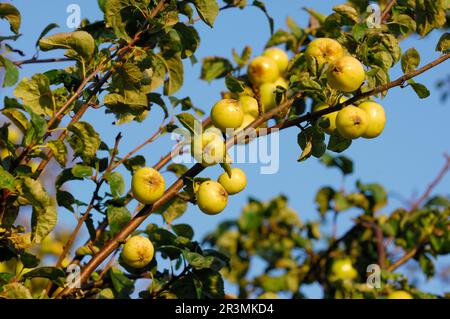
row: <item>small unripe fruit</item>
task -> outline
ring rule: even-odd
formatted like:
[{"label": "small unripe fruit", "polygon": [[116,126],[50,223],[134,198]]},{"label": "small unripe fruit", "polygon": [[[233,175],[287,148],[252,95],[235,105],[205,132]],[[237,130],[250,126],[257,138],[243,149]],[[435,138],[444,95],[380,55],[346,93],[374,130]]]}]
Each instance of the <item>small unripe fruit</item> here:
[{"label": "small unripe fruit", "polygon": [[238,128],[242,124],[244,113],[239,104],[237,100],[231,99],[222,99],[216,103],[213,107],[211,111],[211,119],[213,124],[223,132],[225,132],[229,128]]},{"label": "small unripe fruit", "polygon": [[327,80],[330,87],[339,91],[344,92],[352,92],[358,89],[362,84],[365,78],[365,72],[363,67],[360,61],[353,57],[349,56],[345,56],[336,60],[330,67],[327,74]]},{"label": "small unripe fruit", "polygon": [[156,170],[152,168],[148,167],[144,167],[137,170],[134,174],[132,178],[132,192],[135,199],[144,204],[152,204],[161,198],[164,193],[165,189],[165,181],[162,175]]},{"label": "small unripe fruit", "polygon": [[196,135],[192,138],[191,145],[191,153],[195,160],[200,163],[204,166],[210,166],[218,163],[225,162],[226,158],[226,147],[220,132],[217,128],[213,128],[206,130],[202,135]]},{"label": "small unripe fruit", "polygon": [[355,139],[362,136],[368,128],[368,117],[365,111],[355,106],[349,105],[338,112],[336,119],[336,128],[340,135],[348,139]]},{"label": "small unripe fruit", "polygon": [[283,78],[279,77],[274,83],[266,83],[261,85],[260,88],[260,100],[261,104],[266,112],[269,111],[277,106],[276,99],[276,90],[278,86],[282,87],[286,89],[289,87],[289,83]]},{"label": "small unripe fruit", "polygon": [[310,43],[306,49],[305,54],[308,59],[315,58],[319,66],[327,63],[329,64],[333,62],[344,55],[344,50],[340,43],[333,39],[327,38],[317,38]]},{"label": "small unripe fruit", "polygon": [[154,256],[154,249],[153,245],[149,239],[143,236],[135,236],[128,239],[125,244],[121,254],[121,258],[124,263],[129,266],[133,268],[140,269],[146,266],[150,263]]},{"label": "small unripe fruit", "polygon": [[273,60],[277,65],[280,73],[286,71],[289,62],[289,58],[285,51],[281,49],[273,47],[268,49],[264,51],[263,56],[267,57]]},{"label": "small unripe fruit", "polygon": [[358,275],[356,270],[353,266],[351,260],[348,258],[342,258],[344,259],[339,259],[332,262],[331,269],[330,280],[334,281],[337,280],[343,280],[341,281],[351,280],[355,279]]},{"label": "small unripe fruit", "polygon": [[220,183],[212,181],[205,181],[199,186],[197,194],[197,203],[200,210],[206,214],[210,215],[214,215],[218,214],[224,210],[227,204],[228,198],[228,194],[224,188]]},{"label": "small unripe fruit", "polygon": [[259,56],[251,61],[248,67],[248,76],[251,82],[256,85],[260,85],[264,83],[271,83],[275,81],[279,76],[279,70],[276,62],[269,58],[264,56]]},{"label": "small unripe fruit", "polygon": [[[242,95],[241,97],[240,95],[238,102],[244,114],[248,114],[256,118],[257,117],[259,116],[259,110],[258,103],[256,99],[250,96],[246,95]],[[263,112],[264,114],[264,110],[260,110]]]},{"label": "small unripe fruit", "polygon": [[413,299],[412,295],[405,291],[401,291],[401,290],[399,291],[395,291],[391,293],[387,296],[387,299]]},{"label": "small unripe fruit", "polygon": [[229,195],[237,194],[238,193],[245,189],[245,188],[247,184],[247,179],[245,173],[241,169],[237,168],[232,168],[231,171],[231,177],[225,172],[219,176],[218,181],[224,188]]},{"label": "small unripe fruit", "polygon": [[362,109],[367,113],[368,117],[368,127],[366,131],[363,135],[364,138],[374,138],[379,136],[383,132],[385,125],[386,121],[386,117],[384,109],[381,105],[375,102],[368,101],[361,103],[358,107]]}]

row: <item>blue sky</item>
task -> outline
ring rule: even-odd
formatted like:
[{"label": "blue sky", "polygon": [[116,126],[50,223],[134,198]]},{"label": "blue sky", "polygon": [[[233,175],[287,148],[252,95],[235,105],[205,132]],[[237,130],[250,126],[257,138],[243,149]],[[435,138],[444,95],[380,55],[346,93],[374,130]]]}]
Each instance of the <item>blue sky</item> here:
[{"label": "blue sky", "polygon": [[[436,90],[436,81],[450,72],[450,63],[447,62],[418,77],[417,81],[426,85],[431,90],[431,97],[421,101],[410,88],[394,88],[381,103],[385,107],[387,118],[386,129],[380,137],[374,140],[358,140],[343,154],[355,160],[355,173],[345,181],[346,188],[352,189],[357,179],[367,182],[377,182],[383,184],[387,190],[408,199],[421,193],[429,182],[433,179],[444,162],[442,154],[450,151],[449,101],[445,105],[439,100],[440,92]],[[297,162],[300,151],[296,142],[297,128],[292,128],[280,133],[280,171],[275,175],[259,175],[260,164],[247,164],[237,165],[245,170],[250,181],[245,191],[230,198],[228,207],[219,216],[205,216],[195,207],[191,207],[179,222],[192,224],[199,240],[222,220],[237,217],[249,196],[265,200],[284,193],[290,200],[290,205],[298,212],[302,220],[318,218],[314,202],[315,193],[323,185],[340,186],[341,177],[337,169],[327,169],[314,158],[302,163]],[[244,10],[234,9],[220,13],[213,30],[199,21],[197,27],[201,37],[201,45],[195,56],[200,60],[207,56],[217,55],[231,58],[231,52],[234,47],[239,53],[247,44],[253,48],[254,56],[261,53],[269,36],[268,23],[262,12],[253,7]],[[55,22],[61,26],[57,31],[71,31],[66,25],[68,5],[74,3],[80,5],[82,17],[95,20],[102,16],[94,0],[42,0],[36,3],[25,0],[16,0],[11,2],[18,7],[23,17],[21,31],[23,35],[14,45],[30,57],[34,52],[34,44],[40,33],[48,23]],[[162,113],[155,107],[145,122],[140,124],[134,123],[116,127],[111,125],[113,118],[104,114],[103,110],[90,110],[84,120],[95,121],[95,127],[105,141],[112,146],[118,131],[124,134],[119,154],[124,155],[152,133],[160,123]],[[186,60],[185,67],[185,87],[175,95],[180,98],[190,96],[195,105],[207,111],[220,97],[219,93],[225,89],[223,81],[216,81],[210,84],[199,79],[201,64],[192,65]],[[285,28],[285,19],[289,15],[301,26],[307,26],[308,17],[302,7],[310,7],[328,15],[333,6],[344,1],[320,1],[268,0],[267,5],[268,10],[275,20],[275,29]],[[441,34],[434,32],[423,40],[413,37],[402,42],[403,51],[414,46],[421,53],[422,65],[436,58],[439,54],[433,50]],[[145,148],[139,153],[145,156],[149,165],[156,163],[160,156],[167,153],[174,143],[166,136]],[[47,65],[25,65],[20,73],[21,77],[68,65],[66,64]],[[91,194],[83,184],[74,184],[72,191],[87,202]],[[449,289],[438,281],[423,283],[424,289],[439,293]],[[349,228],[349,218],[356,216],[350,212],[343,214],[339,221],[339,234]],[[71,213],[62,210],[60,222],[70,227],[76,222]],[[446,176],[434,193],[449,194],[450,177]],[[381,213],[386,213],[404,204],[392,196],[388,205]],[[219,168],[209,168],[201,175],[216,178],[221,172]],[[398,64],[390,73],[392,79],[402,74]],[[315,297],[320,296],[318,289],[314,287],[306,290],[309,295]],[[62,51],[55,53],[41,53],[42,58],[63,55]],[[0,28],[2,35],[9,31],[5,22],[0,22]],[[11,89],[0,91],[1,98],[12,93]],[[121,169],[127,179],[127,186],[130,186],[130,177],[126,171]],[[159,216],[151,216],[149,222],[161,221]],[[168,183],[173,180],[171,174],[164,174]]]}]

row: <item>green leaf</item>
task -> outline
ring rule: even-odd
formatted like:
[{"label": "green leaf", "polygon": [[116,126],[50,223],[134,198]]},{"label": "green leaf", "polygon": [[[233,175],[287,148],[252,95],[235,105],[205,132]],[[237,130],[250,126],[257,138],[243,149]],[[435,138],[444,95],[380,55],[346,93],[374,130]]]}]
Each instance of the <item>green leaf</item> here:
[{"label": "green leaf", "polygon": [[446,53],[450,48],[450,33],[446,32],[440,38],[436,47],[436,51]]},{"label": "green leaf", "polygon": [[326,212],[330,209],[330,201],[334,198],[335,192],[331,187],[323,187],[318,191],[316,195],[315,200],[318,205],[318,209],[321,215],[324,216]]},{"label": "green leaf", "polygon": [[234,69],[230,61],[227,59],[219,57],[208,57],[203,59],[202,64],[201,75],[201,79],[210,82],[215,79],[224,77]]},{"label": "green leaf", "polygon": [[107,210],[107,214],[108,222],[110,229],[111,236],[115,236],[131,219],[131,214],[126,207],[117,207],[109,205]]},{"label": "green leaf", "polygon": [[52,198],[48,194],[40,182],[27,177],[22,178],[22,196],[33,206],[32,219],[32,240],[37,243],[39,243],[52,231],[56,224],[57,220],[57,215],[56,206]]},{"label": "green leaf", "polygon": [[100,145],[101,141],[98,133],[94,129],[91,124],[82,121],[73,124],[68,127],[68,130],[73,133],[68,140],[71,146],[74,151],[74,156],[81,156],[83,160],[89,160],[95,157]]},{"label": "green leaf", "polygon": [[337,133],[335,131],[330,137],[327,149],[334,152],[340,153],[347,149],[351,144],[352,140],[344,138]]},{"label": "green leaf", "polygon": [[273,18],[269,15],[265,5],[264,3],[258,0],[254,0],[252,4],[254,6],[260,9],[265,15],[269,23],[270,33],[272,35],[274,31],[274,22]]},{"label": "green leaf", "polygon": [[233,58],[240,68],[244,67],[248,62],[251,56],[252,51],[251,47],[247,46],[243,49],[241,56],[240,57],[234,49],[232,51]]},{"label": "green leaf", "polygon": [[178,197],[177,196],[174,200],[170,201],[168,206],[163,208],[165,209],[164,210],[162,214],[165,221],[169,224],[170,224],[176,219],[182,216],[186,211],[188,207],[188,205],[186,201]]},{"label": "green leaf", "polygon": [[41,74],[34,74],[31,79],[25,77],[18,85],[14,91],[14,95],[18,98],[22,99],[24,104],[30,108],[33,112],[39,115],[53,115],[55,111],[55,107],[53,94],[50,88],[50,84],[49,80],[45,75]]},{"label": "green leaf", "polygon": [[64,168],[66,164],[67,160],[67,150],[66,146],[63,141],[58,140],[55,140],[47,142],[45,146],[49,148],[51,150],[56,161],[60,164],[61,168]]},{"label": "green leaf", "polygon": [[168,79],[164,83],[164,95],[172,95],[178,91],[181,87],[183,83],[184,79],[184,69],[182,61],[179,55],[175,55],[165,60],[164,59],[166,68],[168,75]]},{"label": "green leaf", "polygon": [[416,0],[415,15],[415,20],[417,24],[417,32],[423,37],[433,30],[433,29],[442,27],[446,22],[446,11],[448,8],[447,0]]},{"label": "green leaf", "polygon": [[131,172],[133,172],[142,167],[144,167],[146,162],[145,157],[142,156],[142,155],[138,155],[130,158],[124,162],[124,166]]},{"label": "green leaf", "polygon": [[8,20],[9,24],[10,24],[10,28],[14,33],[18,34],[21,23],[21,15],[17,8],[11,4],[5,3],[0,3],[0,18]]},{"label": "green leaf", "polygon": [[196,51],[200,44],[200,38],[198,33],[195,28],[187,25],[183,23],[178,23],[173,27],[179,34],[182,46],[182,58],[191,57]]},{"label": "green leaf", "polygon": [[200,287],[198,287],[201,292],[203,296],[209,299],[223,299],[225,295],[224,290],[224,282],[222,276],[219,272],[212,269],[202,269],[200,270],[194,270],[195,278]]},{"label": "green leaf", "polygon": [[344,156],[339,156],[333,157],[332,155],[328,154],[324,154],[321,159],[321,162],[325,165],[329,167],[336,167],[340,169],[343,174],[344,175],[351,174],[353,171],[353,162],[348,158]]},{"label": "green leaf", "polygon": [[26,287],[19,283],[9,283],[11,284],[7,284],[2,287],[2,291],[0,293],[0,297],[8,299],[33,299],[33,298],[30,292]]},{"label": "green leaf", "polygon": [[201,269],[210,268],[214,261],[214,257],[212,256],[205,257],[200,254],[193,252],[183,250],[183,255],[188,263],[194,268],[197,269]]},{"label": "green leaf", "polygon": [[125,182],[123,176],[118,172],[113,172],[108,174],[106,178],[110,187],[111,193],[115,198],[120,197],[125,191]]},{"label": "green leaf", "polygon": [[229,75],[226,76],[225,81],[226,86],[229,91],[233,93],[240,93],[244,91],[244,83],[240,81],[236,78],[229,74]]},{"label": "green leaf", "polygon": [[76,178],[84,178],[89,177],[93,175],[93,168],[91,167],[79,164],[77,164],[73,166],[71,170],[72,175]]},{"label": "green leaf", "polygon": [[351,7],[353,6],[342,4],[344,5],[338,5],[333,7],[333,10],[341,16],[341,18],[345,20],[346,24],[346,25],[358,23],[359,19],[359,15],[355,8]]},{"label": "green leaf", "polygon": [[48,37],[39,40],[39,45],[40,49],[44,51],[48,51],[58,49],[65,49],[69,50],[66,54],[67,56],[76,58],[81,57],[85,61],[89,61],[93,56],[95,49],[95,41],[89,33],[85,31],[76,31],[74,32],[70,32],[58,33]]},{"label": "green leaf", "polygon": [[2,55],[0,55],[0,66],[4,67],[5,70],[3,82],[3,87],[9,87],[15,85],[17,82],[19,77],[19,73],[18,69],[14,64],[14,63],[7,58]]},{"label": "green leaf", "polygon": [[197,134],[196,130],[198,130],[201,126],[201,125],[195,118],[192,114],[188,113],[181,113],[176,115],[177,118],[182,125],[193,134]]},{"label": "green leaf", "polygon": [[417,68],[420,63],[420,56],[418,52],[415,48],[409,48],[403,55],[401,59],[401,66],[404,73],[409,73],[413,71]]},{"label": "green leaf", "polygon": [[180,164],[172,163],[174,164],[170,164],[167,168],[167,171],[173,172],[177,177],[179,177],[186,173],[188,169],[185,165],[181,164]]},{"label": "green leaf", "polygon": [[58,206],[63,207],[70,211],[74,213],[75,211],[72,205],[76,203],[76,201],[73,195],[70,193],[66,191],[60,190],[58,189],[57,191],[56,198],[58,205]]},{"label": "green leaf", "polygon": [[192,240],[194,235],[194,232],[191,226],[187,224],[179,224],[177,225],[173,225],[172,228],[175,233],[179,236],[182,236]]},{"label": "green leaf", "polygon": [[5,189],[6,189],[12,192],[15,190],[16,186],[16,182],[14,176],[12,175],[1,166],[0,167],[0,190]]},{"label": "green leaf", "polygon": [[5,108],[1,110],[1,113],[17,126],[22,132],[22,133],[26,133],[28,130],[29,125],[28,120],[24,114],[16,108]]},{"label": "green leaf", "polygon": [[268,41],[265,46],[266,48],[279,45],[285,43],[288,47],[292,49],[296,47],[297,40],[293,34],[284,30],[280,29],[281,30],[278,30],[272,35]]},{"label": "green leaf", "polygon": [[430,92],[425,85],[418,83],[415,82],[411,79],[412,80],[408,80],[409,85],[411,86],[421,100],[422,99],[427,98],[429,95],[430,97]]},{"label": "green leaf", "polygon": [[205,23],[211,27],[213,27],[214,22],[219,12],[219,6],[216,0],[193,0],[194,5],[200,17]]},{"label": "green leaf", "polygon": [[36,42],[36,47],[40,46],[39,45],[39,41],[44,37],[52,30],[59,27],[59,25],[55,23],[49,23],[44,29],[39,36]]},{"label": "green leaf", "polygon": [[134,282],[126,276],[118,269],[113,267],[108,272],[112,282],[114,290],[117,292],[118,298],[129,298],[129,296],[134,290]]},{"label": "green leaf", "polygon": [[62,269],[53,267],[41,267],[32,270],[23,275],[22,278],[26,279],[37,278],[46,278],[57,284],[63,285],[65,281],[65,279],[67,275],[66,274]]}]

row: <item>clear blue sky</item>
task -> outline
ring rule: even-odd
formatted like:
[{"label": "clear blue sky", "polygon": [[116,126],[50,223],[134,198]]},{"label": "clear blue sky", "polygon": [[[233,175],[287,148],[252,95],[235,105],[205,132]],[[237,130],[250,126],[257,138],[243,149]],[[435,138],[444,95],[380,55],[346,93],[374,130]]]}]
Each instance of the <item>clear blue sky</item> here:
[{"label": "clear blue sky", "polygon": [[[420,194],[443,164],[443,152],[450,152],[449,101],[445,105],[439,101],[440,92],[435,89],[436,81],[450,73],[450,63],[445,63],[416,78],[430,89],[431,97],[421,101],[410,88],[392,90],[382,102],[387,114],[387,126],[382,136],[374,140],[358,140],[344,153],[355,161],[355,174],[346,180],[346,188],[351,189],[357,179],[367,182],[379,182],[389,190],[410,199],[414,194]],[[288,195],[291,206],[298,211],[302,220],[318,218],[314,202],[315,193],[323,185],[339,186],[341,179],[338,170],[325,168],[314,158],[300,164],[296,161],[300,153],[295,139],[299,129],[293,128],[280,133],[280,171],[274,175],[259,175],[259,164],[248,164],[238,165],[247,172],[250,183],[244,192],[230,198],[228,207],[219,216],[205,216],[195,207],[190,207],[188,211],[179,221],[193,225],[198,240],[223,220],[237,217],[250,195],[263,200],[282,194]],[[253,7],[245,10],[226,10],[220,14],[213,30],[199,22],[197,27],[201,37],[201,45],[195,56],[200,60],[206,56],[217,55],[231,58],[231,51],[234,47],[239,52],[247,45],[252,46],[255,55],[261,52],[269,36],[267,20],[261,12]],[[23,23],[21,29],[22,37],[14,44],[30,57],[34,52],[34,44],[40,33],[48,23],[54,22],[62,26],[57,31],[71,31],[66,26],[68,4],[77,3],[81,8],[82,17],[92,20],[99,19],[101,13],[94,0],[42,0],[37,3],[26,0],[11,1],[22,11]],[[161,120],[161,112],[155,107],[144,123],[115,127],[111,125],[113,118],[104,114],[102,109],[90,111],[84,119],[95,121],[96,128],[106,142],[111,146],[117,133],[121,131],[124,135],[119,154],[124,155],[147,136],[151,135]],[[186,60],[185,67],[185,86],[176,96],[180,98],[190,95],[195,105],[207,111],[220,97],[220,92],[225,89],[223,81],[209,83],[199,80],[200,63],[193,66]],[[307,6],[326,14],[330,13],[333,6],[342,3],[342,0],[314,1],[275,0],[267,2],[268,10],[275,20],[275,29],[285,28],[285,19],[289,15],[301,26],[307,26],[308,16],[301,8]],[[415,36],[401,43],[403,51],[411,47],[416,47],[422,56],[422,65],[434,59],[439,55],[433,50],[440,35],[434,31],[429,37],[421,41]],[[141,150],[149,165],[154,164],[174,144],[167,136]],[[21,77],[64,65],[25,65],[21,71]],[[443,283],[429,282],[422,285],[427,290],[439,293],[449,289]],[[87,202],[92,193],[78,183],[72,191]],[[450,187],[450,177],[447,176],[436,189],[435,193],[448,194]],[[350,212],[340,218],[339,233],[345,232],[349,225],[348,218],[356,216]],[[70,213],[61,209],[61,224],[74,225],[74,219]],[[392,196],[384,214],[403,204]],[[203,175],[215,178],[221,171],[217,168],[208,168]],[[313,287],[304,291],[315,298],[321,294]],[[61,51],[57,53],[41,53],[42,58],[63,55]],[[391,73],[391,79],[399,76],[401,71],[398,65]],[[6,22],[0,22],[1,34],[8,32]],[[149,222],[160,222],[160,216],[152,216]],[[5,94],[10,95],[12,90],[1,91],[1,100]],[[121,170],[127,177],[127,186],[129,186],[129,176],[125,170]],[[172,181],[171,174],[165,174],[168,181]]]}]

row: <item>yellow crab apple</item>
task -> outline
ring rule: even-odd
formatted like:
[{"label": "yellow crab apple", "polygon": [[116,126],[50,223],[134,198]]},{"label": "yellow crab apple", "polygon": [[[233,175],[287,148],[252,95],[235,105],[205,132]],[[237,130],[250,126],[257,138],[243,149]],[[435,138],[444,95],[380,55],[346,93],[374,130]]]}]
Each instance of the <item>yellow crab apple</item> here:
[{"label": "yellow crab apple", "polygon": [[133,236],[127,240],[123,248],[121,255],[121,260],[127,265],[133,268],[140,269],[146,266],[150,263],[154,256],[154,248],[152,243],[147,237],[141,236]]},{"label": "yellow crab apple", "polygon": [[209,166],[226,161],[226,149],[224,141],[222,135],[221,131],[214,127],[211,127],[201,134],[194,136],[191,140],[191,153],[195,160],[200,163],[204,166]]},{"label": "yellow crab apple", "polygon": [[[323,130],[330,135],[335,131],[336,127],[336,119],[338,111],[336,111],[322,116],[322,118],[328,119],[329,121],[329,126]],[[321,111],[321,110],[329,108],[331,106],[325,103],[321,103],[323,104],[318,104],[313,108],[313,112]],[[348,99],[344,97],[339,98],[339,103],[341,103]]]},{"label": "yellow crab apple", "polygon": [[400,291],[395,291],[391,293],[387,296],[387,299],[413,299],[412,295],[409,293],[405,291],[399,290]]},{"label": "yellow crab apple", "polygon": [[260,87],[260,100],[261,104],[265,111],[269,111],[275,107],[277,106],[276,99],[276,90],[278,86],[282,87],[286,90],[289,86],[289,84],[287,80],[281,77],[274,81],[276,82],[262,84]]},{"label": "yellow crab apple", "polygon": [[365,72],[363,67],[360,61],[355,58],[351,56],[343,56],[333,62],[327,72],[327,80],[330,87],[339,91],[344,92],[352,92],[358,89],[362,84],[365,79]]},{"label": "yellow crab apple", "polygon": [[150,167],[144,167],[139,169],[133,174],[132,181],[132,192],[135,199],[144,204],[152,204],[161,198],[164,193],[165,189],[165,181],[162,175],[156,170]]},{"label": "yellow crab apple", "polygon": [[314,58],[317,62],[319,66],[327,63],[329,64],[333,62],[337,59],[343,56],[345,52],[343,48],[340,43],[333,39],[329,38],[318,38],[310,42],[305,52],[306,57],[309,59]]},{"label": "yellow crab apple", "polygon": [[341,258],[343,259],[334,260],[332,263],[331,267],[330,280],[334,281],[339,280],[346,281],[355,279],[358,275],[356,270],[353,266],[351,260],[348,258]]},{"label": "yellow crab apple", "polygon": [[230,128],[238,128],[242,124],[244,113],[239,104],[237,100],[231,99],[222,99],[215,104],[212,109],[210,114],[213,125],[218,128],[223,132]]},{"label": "yellow crab apple", "polygon": [[275,61],[267,57],[263,56],[258,56],[249,63],[248,70],[248,76],[251,82],[255,85],[260,85],[264,83],[271,83],[277,80],[280,73],[277,65]]},{"label": "yellow crab apple", "polygon": [[244,171],[238,168],[232,168],[231,171],[231,178],[226,172],[220,175],[218,179],[218,182],[222,185],[229,195],[233,195],[238,193],[245,189],[247,182],[246,173],[245,175]]},{"label": "yellow crab apple", "polygon": [[355,139],[361,137],[366,131],[368,127],[369,123],[368,117],[367,113],[363,110],[353,105],[350,105],[345,107],[339,111],[336,117],[336,128],[340,135],[348,139]]},{"label": "yellow crab apple", "polygon": [[[252,116],[254,117],[258,117],[259,115],[259,111],[258,102],[255,98],[248,95],[243,95],[239,97],[238,102],[241,108],[244,113],[244,117],[247,114]],[[264,110],[261,111],[264,113]]]},{"label": "yellow crab apple", "polygon": [[357,106],[362,109],[367,113],[369,122],[368,127],[366,131],[362,136],[365,138],[374,138],[379,136],[383,131],[385,127],[386,119],[384,108],[380,104],[371,101],[367,101],[362,103]]},{"label": "yellow crab apple", "polygon": [[267,57],[273,60],[277,64],[278,68],[281,73],[286,71],[289,61],[289,58],[287,54],[284,50],[275,47],[271,47],[264,51],[263,56]]},{"label": "yellow crab apple", "polygon": [[228,198],[228,194],[224,188],[220,183],[213,181],[204,181],[199,187],[197,193],[197,203],[201,211],[209,215],[214,215],[218,214],[224,210],[227,204]]}]

